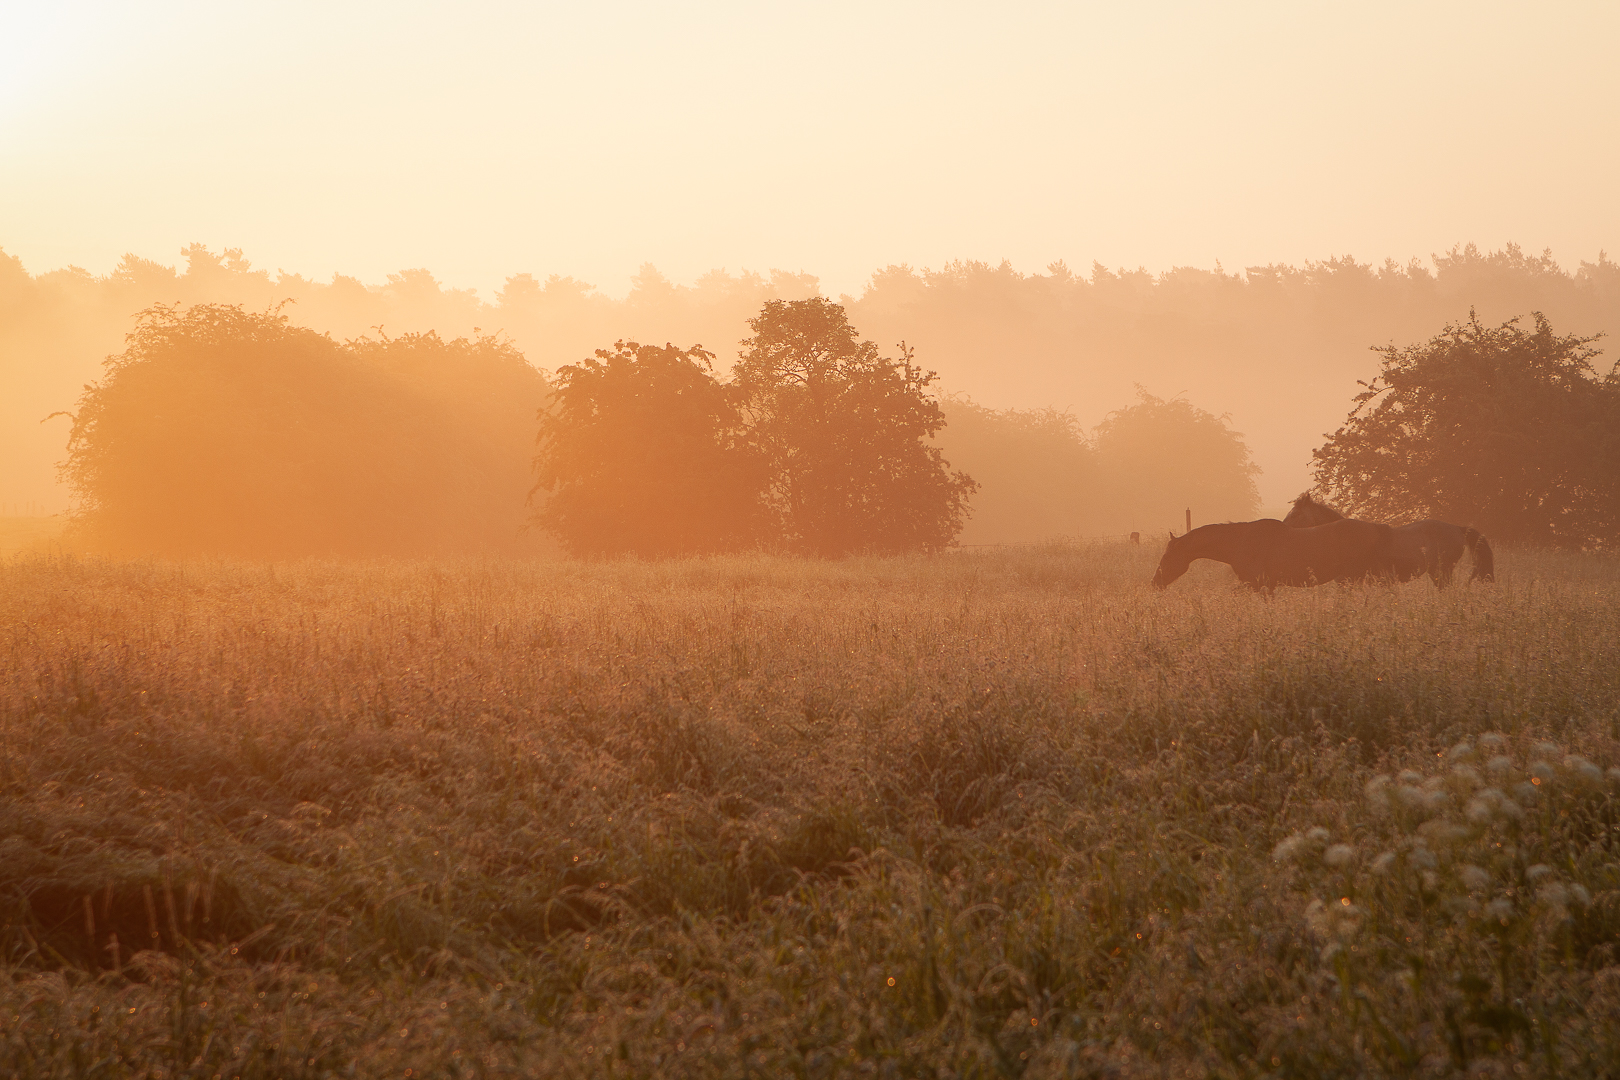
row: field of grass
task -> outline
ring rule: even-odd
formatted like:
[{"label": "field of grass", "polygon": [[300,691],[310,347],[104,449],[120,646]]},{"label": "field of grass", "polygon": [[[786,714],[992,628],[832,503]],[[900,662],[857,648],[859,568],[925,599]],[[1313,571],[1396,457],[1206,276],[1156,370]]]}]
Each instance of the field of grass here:
[{"label": "field of grass", "polygon": [[159,564],[36,557],[0,563],[0,1076],[367,1077],[1614,1076],[1620,1059],[1620,559],[1503,551],[1496,586],[1325,587],[1260,597],[1232,591],[1230,571],[1204,563],[1162,595],[1146,587],[1158,550],[1117,545],[824,563],[752,557],[663,563]]}]

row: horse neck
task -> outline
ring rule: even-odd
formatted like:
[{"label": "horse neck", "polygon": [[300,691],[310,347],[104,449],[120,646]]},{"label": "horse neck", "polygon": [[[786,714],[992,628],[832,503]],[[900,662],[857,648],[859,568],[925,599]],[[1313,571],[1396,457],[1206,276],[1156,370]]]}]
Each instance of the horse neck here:
[{"label": "horse neck", "polygon": [[1182,550],[1188,553],[1189,559],[1208,558],[1218,561],[1227,561],[1230,554],[1240,541],[1238,533],[1240,523],[1217,523],[1199,527],[1185,534],[1180,541]]}]

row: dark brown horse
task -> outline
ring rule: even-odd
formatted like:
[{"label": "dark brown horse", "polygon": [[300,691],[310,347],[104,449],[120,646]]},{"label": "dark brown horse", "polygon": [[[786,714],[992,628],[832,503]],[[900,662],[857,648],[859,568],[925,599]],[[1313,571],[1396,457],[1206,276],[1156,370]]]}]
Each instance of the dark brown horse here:
[{"label": "dark brown horse", "polygon": [[[1454,569],[1466,549],[1472,557],[1471,580],[1494,581],[1494,555],[1486,539],[1475,529],[1430,519],[1394,527],[1395,553],[1394,573],[1399,580],[1405,581],[1427,573],[1439,588],[1451,583]],[[1346,520],[1345,515],[1304,493],[1297,498],[1284,520],[1287,525],[1298,528],[1316,527],[1336,520]]]},{"label": "dark brown horse", "polygon": [[1292,528],[1275,519],[1216,524],[1199,527],[1178,538],[1173,534],[1151,583],[1161,590],[1185,573],[1193,560],[1204,558],[1229,564],[1244,584],[1257,591],[1273,589],[1279,585],[1306,586],[1332,581],[1362,580],[1371,577],[1390,578],[1393,573],[1393,531],[1389,526],[1347,519],[1312,528]]}]

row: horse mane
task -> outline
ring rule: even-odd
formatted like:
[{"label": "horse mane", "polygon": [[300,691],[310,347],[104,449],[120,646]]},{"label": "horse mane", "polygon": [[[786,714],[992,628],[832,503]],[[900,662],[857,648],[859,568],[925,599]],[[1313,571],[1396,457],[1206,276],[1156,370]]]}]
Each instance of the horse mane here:
[{"label": "horse mane", "polygon": [[1342,512],[1336,508],[1312,498],[1310,491],[1302,491],[1288,512],[1285,519],[1291,525],[1298,525],[1300,518],[1309,521],[1324,517],[1331,521],[1349,517],[1348,513]]},{"label": "horse mane", "polygon": [[1314,499],[1309,491],[1301,491],[1298,498],[1294,500],[1293,509],[1297,511],[1299,507],[1314,508],[1336,514],[1340,518],[1350,517],[1336,508]]}]

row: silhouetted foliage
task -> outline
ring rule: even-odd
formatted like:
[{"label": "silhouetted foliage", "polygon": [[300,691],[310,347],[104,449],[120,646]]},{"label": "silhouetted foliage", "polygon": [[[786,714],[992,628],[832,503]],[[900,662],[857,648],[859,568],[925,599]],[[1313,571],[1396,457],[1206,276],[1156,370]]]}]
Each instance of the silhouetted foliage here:
[{"label": "silhouetted foliage", "polygon": [[[942,376],[936,386],[1000,408],[1059,406],[1088,428],[1133,399],[1133,383],[1165,397],[1180,394],[1243,430],[1269,499],[1280,501],[1304,485],[1308,450],[1338,426],[1366,371],[1366,343],[1421,340],[1475,306],[1487,322],[1538,309],[1567,331],[1589,334],[1620,325],[1620,264],[1606,257],[1561,268],[1551,257],[1509,245],[1498,251],[1460,245],[1429,260],[1362,262],[1347,256],[1295,265],[1252,266],[1238,272],[1182,266],[1161,272],[1096,266],[1078,273],[1058,262],[1035,274],[992,263],[960,261],[929,269],[895,265],[878,270],[858,296],[840,298],[851,321],[877,342],[908,341]],[[436,330],[447,339],[498,326],[541,369],[569,364],[611,340],[733,342],[766,301],[814,297],[823,286],[807,273],[713,271],[689,283],[672,283],[649,265],[630,282],[592,285],[557,274],[515,275],[487,299],[410,269],[370,284],[342,274],[318,281],[296,273],[257,270],[235,248],[216,253],[191,244],[172,267],[130,255],[106,276],[71,267],[30,274],[16,258],[0,253],[0,461],[0,501],[66,502],[54,479],[67,424],[38,420],[70,406],[106,354],[119,351],[132,313],[155,303],[233,303],[257,311],[291,298],[293,320],[343,341],[384,325],[390,333]],[[949,428],[940,444],[948,459],[986,484],[964,536],[1028,539],[1021,526],[997,527],[993,478],[957,454]],[[730,356],[715,360],[724,377]]]},{"label": "silhouetted foliage", "polygon": [[973,515],[960,534],[962,543],[989,543],[1050,540],[1057,537],[1094,535],[1115,529],[1113,508],[1105,504],[1096,462],[1087,434],[1073,415],[1055,410],[992,410],[960,397],[942,402],[947,424],[934,438],[951,463],[971,475],[981,485],[972,498]]},{"label": "silhouetted foliage", "polygon": [[1260,470],[1253,464],[1242,434],[1231,430],[1224,418],[1218,417],[1181,399],[1161,400],[1138,388],[1139,403],[1111,414],[1094,432],[1098,467],[1109,485],[1104,499],[1121,518],[1142,523],[1179,522],[1186,508],[1193,509],[1198,523],[1255,518],[1260,499],[1255,480]]},{"label": "silhouetted foliage", "polygon": [[1061,537],[1097,537],[1178,527],[1189,507],[1199,523],[1256,516],[1255,469],[1242,435],[1231,430],[1227,422],[1180,400],[1167,402],[1144,394],[1136,406],[1115,412],[1089,434],[1070,413],[1053,410],[991,410],[957,397],[944,402],[948,425],[936,438],[951,461],[968,471],[982,486],[973,499],[974,516],[962,533],[962,543],[1031,542]]},{"label": "silhouetted foliage", "polygon": [[748,442],[734,389],[721,384],[712,374],[713,355],[698,347],[687,350],[619,341],[612,350],[596,350],[595,358],[557,370],[551,408],[541,414],[536,492],[550,492],[534,519],[576,554],[636,554],[662,556],[736,550],[758,542],[764,536],[765,461]]},{"label": "silhouetted foliage", "polygon": [[1466,323],[1449,325],[1429,342],[1404,348],[1381,346],[1382,370],[1361,392],[1348,419],[1313,456],[1317,483],[1353,514],[1390,522],[1426,517],[1470,524],[1490,537],[1519,543],[1571,547],[1613,545],[1620,536],[1620,365],[1600,379],[1592,366],[1597,336],[1557,335],[1539,311],[1528,332],[1514,318],[1497,326],[1484,326],[1472,312]]},{"label": "silhouetted foliage", "polygon": [[420,554],[514,548],[522,521],[526,445],[544,381],[511,345],[491,337],[445,342],[432,333],[341,344],[271,313],[250,313],[235,305],[152,307],[141,314],[122,354],[107,359],[104,379],[86,388],[75,415],[63,474],[79,500],[78,526],[89,542],[112,550],[169,554],[213,553],[268,557],[314,554]]},{"label": "silhouetted foliage", "polygon": [[939,403],[927,390],[937,376],[916,366],[907,348],[898,359],[882,357],[873,341],[860,341],[841,306],[819,298],[794,301],[770,300],[748,326],[754,331],[734,369],[735,383],[745,395],[755,436],[769,458],[773,507],[780,516],[783,539],[790,548],[819,556],[940,549],[950,543],[961,528],[975,482],[965,474],[951,471],[938,448],[925,441],[946,424]]}]

